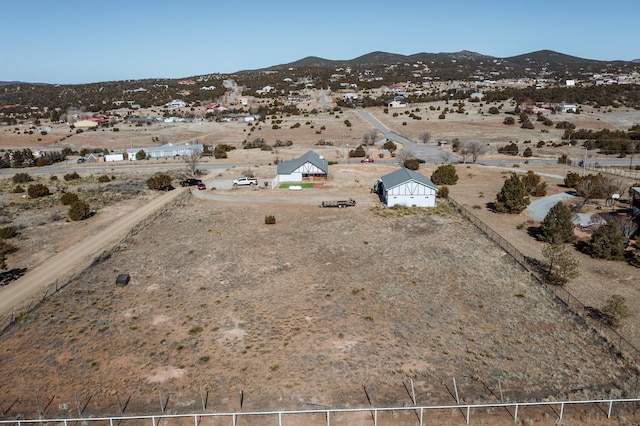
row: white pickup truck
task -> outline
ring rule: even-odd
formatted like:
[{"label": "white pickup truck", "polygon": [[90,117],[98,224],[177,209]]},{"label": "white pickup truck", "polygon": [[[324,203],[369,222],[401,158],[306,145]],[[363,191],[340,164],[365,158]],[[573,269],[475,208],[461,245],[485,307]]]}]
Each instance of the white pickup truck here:
[{"label": "white pickup truck", "polygon": [[250,178],[245,177],[241,178],[240,178],[233,181],[233,186],[249,186],[258,185],[258,180],[254,178]]}]

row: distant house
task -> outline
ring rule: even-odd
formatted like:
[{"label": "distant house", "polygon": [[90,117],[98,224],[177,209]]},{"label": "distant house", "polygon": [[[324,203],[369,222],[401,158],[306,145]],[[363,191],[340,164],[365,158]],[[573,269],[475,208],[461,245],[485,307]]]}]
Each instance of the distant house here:
[{"label": "distant house", "polygon": [[632,187],[630,190],[630,195],[632,203],[633,209],[633,213],[632,213],[634,217],[640,215],[640,187]]},{"label": "distant house", "polygon": [[146,158],[152,158],[171,157],[189,155],[198,152],[203,153],[203,144],[189,144],[187,143],[179,145],[174,145],[172,142],[161,146],[140,148],[134,148],[126,150],[129,160],[134,160],[138,151],[144,151],[146,155]]},{"label": "distant house", "polygon": [[310,150],[299,158],[287,161],[279,162],[277,166],[277,176],[274,180],[273,187],[279,182],[301,182],[304,180],[326,179],[328,174],[328,161],[313,151]]},{"label": "distant house", "polygon": [[557,112],[564,113],[576,113],[578,110],[578,106],[575,104],[560,104],[555,106],[555,108]]},{"label": "distant house", "polygon": [[102,153],[87,153],[83,158],[83,162],[87,162],[91,163],[96,162],[103,162],[104,160],[104,154]]},{"label": "distant house", "polygon": [[107,162],[123,161],[126,154],[120,153],[117,154],[108,154],[104,155],[104,161]]},{"label": "distant house", "polygon": [[77,129],[85,129],[94,128],[98,126],[98,124],[96,121],[88,120],[83,120],[73,123],[73,127]]},{"label": "distant house", "polygon": [[177,108],[186,107],[187,105],[187,103],[185,101],[177,99],[175,99],[164,105],[167,107],[172,108]]},{"label": "distant house", "polygon": [[425,207],[434,207],[436,204],[436,195],[438,188],[430,179],[423,175],[414,171],[404,168],[402,168],[393,172],[383,176],[374,184],[373,192],[378,194],[382,203],[391,208],[395,205]]},{"label": "distant house", "polygon": [[394,100],[388,101],[384,103],[385,108],[386,107],[393,108],[405,107],[409,106],[405,100],[395,99]]}]

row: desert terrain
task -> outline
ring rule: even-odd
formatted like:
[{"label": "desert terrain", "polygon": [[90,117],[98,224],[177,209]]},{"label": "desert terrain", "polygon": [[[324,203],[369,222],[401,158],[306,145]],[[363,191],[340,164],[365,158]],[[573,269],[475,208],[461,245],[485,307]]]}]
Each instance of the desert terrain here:
[{"label": "desert terrain", "polygon": [[[1,406],[7,418],[32,417],[41,403],[47,416],[73,416],[77,406],[86,404],[85,415],[159,412],[158,398],[167,398],[168,412],[199,411],[203,393],[208,397],[207,410],[225,411],[369,406],[368,397],[378,406],[411,404],[405,385],[411,378],[416,388],[418,404],[452,404],[451,383],[455,378],[464,402],[495,401],[499,382],[507,401],[518,401],[638,396],[638,380],[634,369],[557,302],[501,250],[445,201],[432,211],[404,215],[379,208],[376,196],[368,191],[376,178],[397,168],[391,158],[366,165],[344,159],[345,145],[355,146],[370,128],[348,109],[342,113],[287,118],[279,131],[266,124],[254,128],[240,123],[167,124],[71,134],[63,126],[42,137],[1,129],[0,144],[7,148],[40,143],[42,148],[95,146],[114,149],[151,145],[154,139],[235,144],[258,137],[293,141],[293,145],[274,152],[236,149],[226,160],[203,159],[202,165],[228,164],[226,171],[211,171],[203,177],[209,189],[179,196],[161,215],[115,246],[56,293],[4,331],[0,338]],[[9,266],[31,268],[161,196],[144,188],[145,177],[165,168],[177,178],[183,172],[179,160],[151,160],[136,170],[114,163],[102,172],[69,161],[58,174],[76,171],[82,175],[80,182],[56,184],[55,191],[72,190],[90,195],[97,214],[79,223],[65,221],[64,209],[55,201],[37,204],[11,193],[9,178],[2,181],[3,222],[19,225],[18,251],[9,257]],[[436,139],[484,140],[492,149],[487,155],[504,161],[503,169],[457,164],[459,183],[450,187],[452,198],[469,209],[526,255],[540,258],[541,245],[526,232],[535,223],[526,215],[497,215],[487,209],[513,165],[545,174],[550,193],[565,192],[558,177],[573,169],[556,165],[525,165],[523,160],[497,156],[497,147],[510,141],[559,140],[560,130],[543,133],[501,125],[502,118],[484,115],[472,104],[471,112],[440,119],[423,105],[424,120],[413,120],[375,110],[369,111],[390,128],[414,138],[426,130]],[[567,287],[587,305],[600,306],[614,292],[623,294],[631,307],[639,306],[638,270],[622,262],[597,261],[576,252],[583,273]],[[250,168],[261,181],[275,176],[275,160],[295,158],[312,148],[333,162],[328,181],[299,192],[264,187],[227,189],[225,183]],[[625,115],[594,111],[578,116],[577,127],[626,128]],[[565,424],[602,424],[602,412],[594,408],[574,412]],[[567,152],[579,159],[584,150],[574,147],[532,149],[540,158]],[[345,209],[320,209],[320,201],[353,197],[357,207]],[[640,347],[636,310],[621,333]],[[522,421],[554,423],[553,412],[534,413]],[[132,279],[126,287],[115,287],[115,276],[126,271]],[[621,425],[635,418],[632,407],[617,417]],[[459,416],[438,418],[436,424],[463,423]],[[104,173],[115,176],[112,182],[100,185],[95,176]],[[422,164],[419,171],[429,177],[438,165]],[[334,147],[314,146],[319,138],[335,141]],[[394,424],[415,424],[415,417],[394,419]],[[510,420],[506,415],[483,424],[500,424]],[[275,215],[277,224],[265,225],[265,215]],[[378,160],[379,147],[369,147],[371,155]],[[36,175],[36,179],[49,182],[49,175]],[[298,119],[302,127],[290,128]]]}]

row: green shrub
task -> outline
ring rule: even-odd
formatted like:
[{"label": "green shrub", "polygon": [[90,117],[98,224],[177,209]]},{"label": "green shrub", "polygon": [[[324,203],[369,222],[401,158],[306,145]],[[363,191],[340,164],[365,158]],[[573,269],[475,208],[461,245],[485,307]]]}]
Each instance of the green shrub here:
[{"label": "green shrub", "polygon": [[274,224],[276,223],[276,219],[275,216],[271,215],[267,215],[266,217],[265,215],[265,224]]},{"label": "green shrub", "polygon": [[420,165],[417,159],[413,158],[411,158],[404,161],[404,167],[410,170],[418,170]]},{"label": "green shrub", "polygon": [[30,182],[33,180],[29,174],[27,173],[16,173],[12,178],[12,182],[16,184],[19,183],[25,183]]},{"label": "green shrub", "polygon": [[38,198],[50,195],[50,192],[47,186],[37,183],[38,184],[29,185],[27,189],[27,192],[30,198]]},{"label": "green shrub", "polygon": [[12,191],[14,193],[24,193],[25,191],[25,189],[20,185],[18,185],[14,187]]},{"label": "green shrub", "polygon": [[6,226],[8,227],[4,227],[0,228],[0,239],[2,240],[12,238],[16,235],[16,231],[15,227],[11,226]]},{"label": "green shrub", "polygon": [[170,189],[172,180],[170,176],[165,174],[160,174],[155,176],[150,177],[146,182],[149,189],[156,190],[160,190],[165,191]]},{"label": "green shrub", "polygon": [[76,180],[80,178],[80,175],[76,172],[72,172],[74,173],[69,173],[64,175],[64,179],[65,181],[69,181]]},{"label": "green shrub", "polygon": [[444,199],[448,198],[449,194],[449,187],[445,185],[443,185],[438,189],[437,196],[438,198],[442,198]]},{"label": "green shrub", "polygon": [[51,160],[49,158],[45,157],[38,157],[35,161],[35,166],[38,167],[48,166],[48,165],[52,164]]},{"label": "green shrub", "polygon": [[105,175],[102,175],[98,177],[98,181],[102,183],[109,182],[111,181],[111,178],[109,176]]},{"label": "green shrub", "polygon": [[431,176],[432,182],[437,185],[455,185],[459,178],[456,172],[455,166],[451,164],[440,166],[435,170]]},{"label": "green shrub", "polygon": [[68,192],[63,194],[62,195],[60,199],[62,205],[70,205],[79,200],[79,199],[78,195],[72,192]]},{"label": "green shrub", "polygon": [[6,255],[14,252],[18,249],[13,245],[3,240],[0,240],[0,269],[5,269],[6,267]]},{"label": "green shrub", "polygon": [[90,208],[89,204],[82,200],[77,200],[71,204],[68,212],[68,216],[70,220],[74,221],[78,221],[83,220],[90,216]]}]

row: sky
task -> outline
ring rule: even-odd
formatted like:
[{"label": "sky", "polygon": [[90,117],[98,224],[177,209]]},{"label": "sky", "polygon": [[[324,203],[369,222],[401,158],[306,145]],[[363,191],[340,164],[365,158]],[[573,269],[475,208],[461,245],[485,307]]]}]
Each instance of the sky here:
[{"label": "sky", "polygon": [[348,60],[376,51],[404,54],[470,51],[502,58],[547,49],[583,58],[608,61],[640,59],[640,34],[637,29],[640,4],[639,0],[610,0],[606,2],[590,0],[537,0],[532,2],[495,0],[406,0],[401,2],[348,0],[298,1],[282,0],[127,0],[100,1],[74,0],[0,0],[0,80],[60,84],[75,84],[147,78],[182,78],[213,73],[231,73],[293,62],[308,56],[315,56],[331,60]]}]

